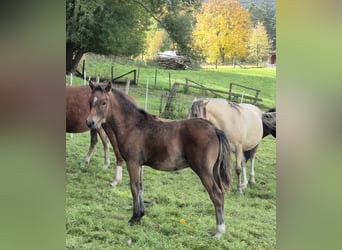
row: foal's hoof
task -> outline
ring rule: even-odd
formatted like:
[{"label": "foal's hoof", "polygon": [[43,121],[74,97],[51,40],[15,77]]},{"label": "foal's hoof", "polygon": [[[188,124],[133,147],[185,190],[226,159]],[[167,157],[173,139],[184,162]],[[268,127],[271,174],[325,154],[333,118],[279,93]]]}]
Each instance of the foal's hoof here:
[{"label": "foal's hoof", "polygon": [[252,177],[249,181],[250,186],[251,185],[254,185],[255,183],[255,179],[253,178]]},{"label": "foal's hoof", "polygon": [[128,221],[130,225],[131,226],[132,226],[140,222],[141,218],[142,217],[138,218],[140,217],[136,218],[133,218],[133,217]]},{"label": "foal's hoof", "polygon": [[245,184],[242,184],[238,185],[237,189],[240,194],[243,194],[243,190],[248,186]]},{"label": "foal's hoof", "polygon": [[110,186],[114,188],[115,187],[116,187],[119,182],[116,180],[112,180],[114,181],[110,182]]},{"label": "foal's hoof", "polygon": [[220,238],[222,235],[223,234],[225,233],[225,226],[223,223],[222,225],[218,225],[217,228],[217,230],[214,236],[216,238]]},{"label": "foal's hoof", "polygon": [[239,195],[243,195],[244,193],[243,194],[243,189],[239,188],[238,187],[237,192]]},{"label": "foal's hoof", "polygon": [[84,161],[80,163],[81,168],[82,167],[86,167],[84,166],[88,165],[89,162]]},{"label": "foal's hoof", "polygon": [[102,169],[106,170],[109,166],[109,164],[104,164],[106,165],[103,165]]}]

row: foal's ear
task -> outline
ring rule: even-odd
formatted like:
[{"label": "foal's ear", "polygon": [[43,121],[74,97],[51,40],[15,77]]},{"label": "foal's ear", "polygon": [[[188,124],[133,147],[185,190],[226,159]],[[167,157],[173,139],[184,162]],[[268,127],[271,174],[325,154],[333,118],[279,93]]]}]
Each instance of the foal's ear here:
[{"label": "foal's ear", "polygon": [[89,85],[92,90],[95,88],[95,85],[93,81],[91,80],[89,80]]},{"label": "foal's ear", "polygon": [[112,87],[112,83],[110,82],[108,82],[105,88],[106,93],[107,92],[111,91]]}]

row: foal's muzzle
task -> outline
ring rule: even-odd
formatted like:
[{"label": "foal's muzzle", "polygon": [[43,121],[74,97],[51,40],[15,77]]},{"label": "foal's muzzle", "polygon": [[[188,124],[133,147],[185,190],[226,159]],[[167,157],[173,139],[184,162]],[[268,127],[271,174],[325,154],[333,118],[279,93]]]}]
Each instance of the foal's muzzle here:
[{"label": "foal's muzzle", "polygon": [[86,122],[87,126],[91,129],[96,129],[94,120],[88,120],[87,118]]}]

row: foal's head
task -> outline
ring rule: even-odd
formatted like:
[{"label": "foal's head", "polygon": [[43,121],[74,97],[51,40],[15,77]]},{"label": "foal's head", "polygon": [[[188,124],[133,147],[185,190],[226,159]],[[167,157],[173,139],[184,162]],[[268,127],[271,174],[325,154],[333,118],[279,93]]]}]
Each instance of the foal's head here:
[{"label": "foal's head", "polygon": [[206,106],[209,102],[210,101],[206,99],[196,100],[195,98],[195,100],[192,104],[189,110],[188,116],[188,120],[190,118],[202,118],[206,119]]},{"label": "foal's head", "polygon": [[109,97],[108,92],[110,92],[112,88],[112,86],[111,82],[108,83],[104,85],[95,85],[90,79],[89,84],[89,85],[92,90],[89,100],[90,109],[90,113],[87,118],[86,123],[89,128],[94,129],[101,127],[102,124],[106,122],[106,118],[108,114],[109,106]]}]

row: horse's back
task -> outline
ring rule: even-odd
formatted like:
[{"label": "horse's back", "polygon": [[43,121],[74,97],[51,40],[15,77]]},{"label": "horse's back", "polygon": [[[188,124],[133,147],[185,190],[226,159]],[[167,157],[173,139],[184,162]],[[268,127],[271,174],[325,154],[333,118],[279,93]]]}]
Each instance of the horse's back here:
[{"label": "horse's back", "polygon": [[224,131],[233,147],[234,148],[237,144],[241,144],[244,150],[248,150],[258,144],[262,138],[263,132],[262,118],[262,113],[259,108],[254,105],[250,104],[240,104],[228,102],[223,99],[211,99],[207,106],[207,114],[208,120],[212,122],[215,126]]},{"label": "horse's back", "polygon": [[91,93],[91,90],[89,86],[66,86],[66,132],[72,133],[76,133],[88,131],[89,129],[86,124],[86,119],[90,111],[89,102],[88,100]]}]

